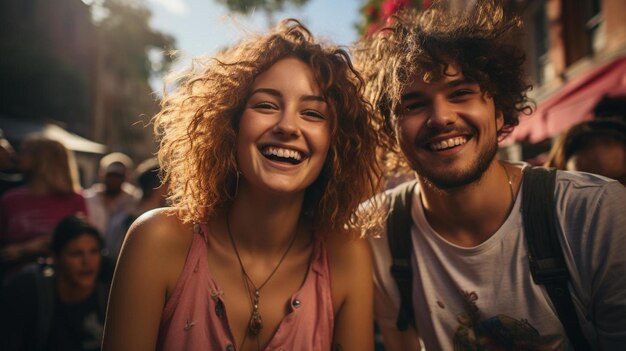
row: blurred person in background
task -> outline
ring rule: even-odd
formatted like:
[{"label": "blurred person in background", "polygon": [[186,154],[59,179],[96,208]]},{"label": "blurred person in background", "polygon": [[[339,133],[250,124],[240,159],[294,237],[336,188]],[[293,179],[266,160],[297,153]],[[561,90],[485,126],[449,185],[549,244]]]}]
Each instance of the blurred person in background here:
[{"label": "blurred person in background", "polygon": [[602,175],[617,180],[626,187],[626,123],[617,119],[597,119],[579,123],[570,128],[563,136],[559,137],[551,150],[546,166],[554,167],[558,169],[580,171]]},{"label": "blurred person in background", "polygon": [[141,199],[134,208],[129,211],[119,213],[112,218],[108,227],[105,237],[105,245],[109,257],[116,261],[126,234],[131,224],[142,214],[153,209],[166,206],[166,200],[168,188],[167,184],[162,184],[159,175],[160,168],[156,158],[151,158],[140,163],[135,171],[135,183],[140,189],[142,193]]},{"label": "blurred person in background", "polygon": [[77,173],[77,168],[72,152],[64,147],[60,142],[39,136],[31,136],[24,140],[21,147],[19,160],[20,168],[25,178],[26,185],[7,191],[0,200],[0,257],[4,273],[25,262],[32,261],[38,257],[47,255],[51,236],[55,227],[61,219],[69,215],[79,213],[86,213],[85,199],[79,193],[79,185]]},{"label": "blurred person in background", "polygon": [[0,128],[0,196],[10,189],[19,186],[23,184],[23,175],[19,171],[17,163],[17,156],[12,146],[4,136],[3,132]]},{"label": "blurred person in background", "polygon": [[99,351],[102,336],[108,291],[108,285],[98,280],[102,260],[101,253],[103,243],[99,232],[83,218],[78,216],[69,216],[60,221],[53,234],[51,246],[53,254],[53,264],[43,263],[34,263],[26,267],[12,279],[2,291],[0,298],[0,349],[6,351]]},{"label": "blurred person in background", "polygon": [[99,171],[99,175],[101,182],[94,185],[84,191],[90,222],[102,233],[106,233],[110,220],[118,214],[130,211],[136,204],[139,198],[138,190],[131,183],[127,182],[129,174],[133,168],[133,161],[126,155],[119,152],[114,152],[103,157],[100,162]]},{"label": "blurred person in background", "polygon": [[626,95],[619,95],[617,96],[604,96],[596,105],[593,110],[593,114],[595,119],[616,119],[620,120],[626,124]]}]

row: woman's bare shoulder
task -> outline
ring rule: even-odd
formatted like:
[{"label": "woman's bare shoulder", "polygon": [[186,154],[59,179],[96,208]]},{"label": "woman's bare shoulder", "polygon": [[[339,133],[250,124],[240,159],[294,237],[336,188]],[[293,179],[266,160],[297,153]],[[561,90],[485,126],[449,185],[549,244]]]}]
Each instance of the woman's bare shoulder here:
[{"label": "woman's bare shoulder", "polygon": [[188,243],[192,236],[193,232],[193,224],[185,223],[180,219],[176,210],[169,208],[158,208],[144,213],[135,220],[129,229],[127,240],[140,241],[147,241],[168,246],[173,245],[178,245]]},{"label": "woman's bare shoulder", "polygon": [[325,238],[325,240],[329,258],[331,265],[342,270],[350,270],[354,265],[358,265],[363,257],[369,255],[369,251],[366,240],[359,237],[359,234],[355,233],[342,232],[340,233],[333,233]]},{"label": "woman's bare shoulder", "polygon": [[126,260],[135,261],[142,261],[146,260],[163,265],[163,269],[170,270],[172,265],[177,266],[184,262],[193,238],[193,224],[183,222],[180,218],[175,210],[168,208],[159,208],[145,213],[138,217],[130,227],[121,252],[120,263]]}]

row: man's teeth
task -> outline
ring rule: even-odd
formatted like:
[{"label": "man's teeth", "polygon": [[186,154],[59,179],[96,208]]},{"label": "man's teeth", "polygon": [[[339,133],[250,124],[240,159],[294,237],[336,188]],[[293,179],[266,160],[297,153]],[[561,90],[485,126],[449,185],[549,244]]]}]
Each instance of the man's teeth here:
[{"label": "man's teeth", "polygon": [[298,151],[281,148],[275,147],[267,147],[262,151],[263,155],[268,156],[275,156],[283,158],[289,158],[294,159],[300,161],[302,158],[301,154]]},{"label": "man's teeth", "polygon": [[438,151],[454,147],[460,145],[464,144],[468,141],[466,137],[454,137],[456,138],[451,138],[446,140],[438,141],[440,142],[431,143],[428,145],[430,149],[434,151]]}]

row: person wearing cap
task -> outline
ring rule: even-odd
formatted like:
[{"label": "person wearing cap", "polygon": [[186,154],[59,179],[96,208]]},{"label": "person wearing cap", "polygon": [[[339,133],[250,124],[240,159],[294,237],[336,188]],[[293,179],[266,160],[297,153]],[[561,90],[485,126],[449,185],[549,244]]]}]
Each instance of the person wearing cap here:
[{"label": "person wearing cap", "polygon": [[112,217],[120,213],[127,212],[135,206],[139,198],[138,191],[133,185],[127,182],[128,175],[133,167],[133,161],[126,155],[120,152],[116,152],[107,155],[102,158],[100,162],[100,169],[99,173],[101,182],[94,185],[85,191],[84,195],[86,200],[89,216],[89,221],[102,233],[106,233],[110,221]]}]

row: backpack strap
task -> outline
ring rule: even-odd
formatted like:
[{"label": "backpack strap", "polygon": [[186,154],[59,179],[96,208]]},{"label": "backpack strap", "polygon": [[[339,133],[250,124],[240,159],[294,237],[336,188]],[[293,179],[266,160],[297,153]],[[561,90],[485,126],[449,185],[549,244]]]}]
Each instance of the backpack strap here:
[{"label": "backpack strap", "polygon": [[569,292],[568,283],[570,278],[556,230],[557,223],[556,219],[554,195],[556,176],[556,170],[537,167],[524,169],[523,184],[522,210],[525,236],[527,241],[529,265],[532,277],[535,283],[544,286],[556,310],[557,316],[562,324],[569,339],[575,350],[591,350],[588,342],[582,332],[572,299]]},{"label": "backpack strap", "polygon": [[26,274],[30,274],[35,281],[37,297],[37,322],[35,327],[37,331],[36,350],[44,350],[46,347],[54,313],[55,301],[56,291],[55,293],[54,273],[51,267],[47,264],[33,263],[25,269]]},{"label": "backpack strap", "polygon": [[414,180],[400,185],[390,191],[389,196],[390,200],[389,204],[390,212],[387,221],[387,236],[392,258],[392,263],[390,271],[398,287],[400,294],[400,302],[398,318],[396,324],[397,328],[401,331],[407,330],[409,325],[416,326],[412,300],[412,281],[413,277],[410,258],[412,249],[411,228],[412,223],[411,214],[411,204],[412,196],[417,180]]}]

